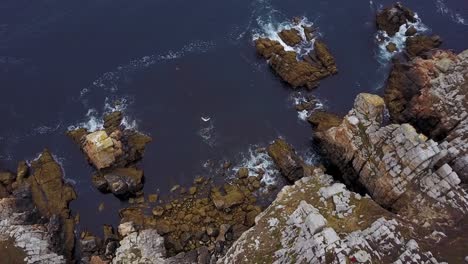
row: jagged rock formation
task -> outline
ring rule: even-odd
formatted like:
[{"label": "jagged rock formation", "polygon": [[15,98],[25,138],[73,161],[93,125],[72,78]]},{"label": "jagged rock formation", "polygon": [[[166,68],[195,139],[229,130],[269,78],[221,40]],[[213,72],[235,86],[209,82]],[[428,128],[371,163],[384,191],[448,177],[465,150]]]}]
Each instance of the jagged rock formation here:
[{"label": "jagged rock formation", "polygon": [[64,182],[61,167],[46,149],[38,159],[34,160],[31,167],[32,175],[28,173],[29,169],[25,163],[21,162],[18,167],[18,172],[5,188],[8,190],[7,197],[0,199],[0,241],[11,241],[16,247],[25,253],[25,263],[65,263],[72,260],[74,247],[74,227],[75,221],[70,212],[68,205],[76,196],[73,188]]},{"label": "jagged rock formation", "polygon": [[456,55],[449,51],[436,50],[429,53],[426,58],[417,57],[408,62],[395,62],[385,89],[385,98],[392,120],[400,123],[407,122],[412,124],[419,130],[438,141],[444,153],[443,157],[437,165],[440,166],[444,163],[448,163],[464,183],[468,183],[468,141],[467,137],[468,125],[468,101],[467,97],[468,91],[468,50]]},{"label": "jagged rock formation", "polygon": [[135,163],[143,157],[145,146],[151,141],[150,137],[130,129],[124,129],[121,125],[123,117],[121,112],[116,111],[104,116],[104,126],[102,130],[90,132],[83,128],[80,128],[67,133],[80,146],[90,162],[97,170],[96,174],[93,177],[93,182],[96,188],[104,192],[111,192],[117,196],[124,197],[137,194],[142,188],[143,172],[135,167]]},{"label": "jagged rock formation", "polygon": [[342,183],[334,183],[332,177],[323,173],[321,169],[305,166],[306,176],[291,186],[284,187],[278,195],[275,201],[260,215],[256,219],[256,225],[242,235],[218,263],[361,263],[438,263],[433,254],[425,249],[420,241],[422,237],[411,235],[418,227],[379,207],[371,198],[348,191]]},{"label": "jagged rock formation", "polygon": [[[312,42],[314,29],[303,26],[298,29],[288,29],[277,33],[280,38],[288,47],[287,49],[278,41],[267,38],[259,38],[255,40],[257,52],[267,60],[275,72],[286,82],[295,88],[298,87],[304,87],[313,88],[317,86],[320,80],[337,73],[337,68],[333,57],[324,42],[316,39]],[[303,56],[292,49],[302,43],[307,43],[315,49]]]},{"label": "jagged rock formation", "polygon": [[446,163],[439,164],[447,152],[444,145],[439,145],[422,134],[418,134],[410,124],[392,124],[383,126],[385,105],[383,99],[376,95],[360,94],[356,99],[354,107],[344,119],[343,123],[339,126],[317,134],[330,159],[345,172],[349,172],[344,179],[349,186],[358,183],[365,187],[368,192],[377,203],[398,213],[414,222],[418,222],[424,225],[431,226],[436,223],[443,225],[453,225],[468,212],[467,194],[459,187],[460,180],[456,172]]},{"label": "jagged rock formation", "polygon": [[376,38],[381,41],[385,41],[387,51],[391,53],[400,51],[398,45],[392,42],[391,38],[397,34],[401,37],[406,36],[405,46],[405,54],[409,57],[413,57],[423,55],[424,53],[441,45],[442,41],[440,37],[436,35],[431,36],[421,35],[424,32],[419,32],[416,26],[419,21],[419,19],[414,12],[398,3],[393,6],[382,10],[377,14],[376,19],[377,28],[379,31]]},{"label": "jagged rock formation", "polygon": [[[378,30],[381,30],[385,32],[390,36],[394,36],[400,29],[401,26],[408,23],[412,23],[416,22],[416,20],[414,12],[398,3],[391,7],[383,9],[382,11],[377,14],[376,21],[377,26]],[[411,31],[407,34],[411,35]]]}]

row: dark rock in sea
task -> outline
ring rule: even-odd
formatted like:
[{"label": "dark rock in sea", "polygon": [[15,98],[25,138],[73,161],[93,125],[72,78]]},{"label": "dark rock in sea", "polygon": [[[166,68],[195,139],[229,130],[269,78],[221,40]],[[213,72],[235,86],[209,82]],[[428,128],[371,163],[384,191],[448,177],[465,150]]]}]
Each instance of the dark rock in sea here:
[{"label": "dark rock in sea", "polygon": [[120,130],[120,126],[123,119],[123,115],[121,111],[116,111],[104,116],[104,129],[106,132],[106,133],[110,135],[111,134],[115,131],[118,130]]},{"label": "dark rock in sea", "polygon": [[398,49],[395,43],[391,42],[386,46],[387,51],[393,53],[393,52],[397,52],[398,50]]},{"label": "dark rock in sea", "polygon": [[385,32],[390,36],[394,36],[399,30],[401,26],[409,22],[413,23],[417,21],[416,20],[414,12],[398,3],[390,7],[384,9],[377,14],[376,22],[378,30],[381,30]]},{"label": "dark rock in sea", "polygon": [[417,34],[417,30],[414,26],[410,26],[405,33],[405,36],[413,36]]},{"label": "dark rock in sea", "polygon": [[[293,88],[302,87],[313,88],[317,86],[320,80],[337,73],[337,68],[333,57],[324,42],[315,39],[314,50],[308,54],[301,57],[296,51],[286,51],[280,42],[266,38],[259,38],[255,40],[255,45],[258,53],[269,61],[271,67],[284,81],[290,84]],[[300,34],[297,29],[285,30],[278,33],[281,39],[290,46],[294,46],[301,42],[309,42],[312,46],[312,36],[313,30],[303,26],[302,29],[304,34]],[[306,39],[302,39],[302,35],[306,35]]]},{"label": "dark rock in sea", "polygon": [[302,42],[302,38],[300,35],[299,31],[293,28],[294,29],[284,30],[278,33],[278,35],[281,39],[284,42],[289,46],[293,47],[301,43]]},{"label": "dark rock in sea", "polygon": [[301,159],[297,155],[292,147],[282,139],[276,139],[268,148],[268,155],[272,158],[284,177],[290,182],[292,183],[299,179],[303,177],[303,173],[304,173]]},{"label": "dark rock in sea", "polygon": [[418,35],[411,37],[407,38],[406,43],[406,50],[407,54],[411,57],[421,56],[425,53],[434,49],[438,47],[442,44],[442,41],[440,37],[436,35],[432,36]]}]

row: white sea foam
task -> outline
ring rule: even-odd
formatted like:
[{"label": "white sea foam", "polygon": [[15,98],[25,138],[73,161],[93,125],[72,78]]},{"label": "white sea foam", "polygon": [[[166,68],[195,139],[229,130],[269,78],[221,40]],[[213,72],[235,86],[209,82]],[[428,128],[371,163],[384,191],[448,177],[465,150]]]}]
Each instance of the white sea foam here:
[{"label": "white sea foam", "polygon": [[301,92],[296,92],[298,93],[293,93],[290,97],[289,101],[292,101],[294,106],[296,106],[300,105],[304,103],[310,103],[314,105],[314,107],[313,107],[308,110],[306,110],[298,111],[298,118],[303,121],[306,121],[308,118],[313,112],[324,108],[324,105],[322,101],[321,101],[317,98],[311,98],[307,99],[305,95]]},{"label": "white sea foam", "polygon": [[198,131],[198,135],[202,138],[205,143],[212,147],[216,145],[216,136],[215,131],[214,120],[211,120],[211,119],[207,121],[201,121],[201,127]]},{"label": "white sea foam", "polygon": [[468,22],[461,14],[457,13],[448,7],[444,1],[442,0],[436,0],[436,4],[437,12],[442,13],[440,14],[448,15],[452,21],[458,24],[464,25],[468,25]]},{"label": "white sea foam", "polygon": [[[254,30],[252,35],[252,39],[255,40],[259,38],[268,38],[279,42],[283,46],[286,51],[295,51],[300,56],[306,55],[313,49],[315,38],[309,41],[307,40],[305,32],[303,27],[313,27],[314,23],[309,21],[304,17],[297,23],[292,22],[294,21],[289,21],[278,23],[274,20],[272,15],[270,15],[266,18],[262,17],[257,17],[257,23],[259,28]],[[292,47],[288,45],[279,37],[278,32],[285,30],[289,30],[292,29],[296,29],[300,35],[303,40],[298,46]],[[319,33],[315,32],[317,34]]]},{"label": "white sea foam", "polygon": [[104,124],[103,117],[107,114],[117,111],[123,112],[123,118],[121,124],[125,129],[137,130],[137,122],[126,114],[126,110],[130,102],[128,98],[123,98],[112,100],[106,96],[104,103],[103,111],[99,111],[93,108],[89,109],[86,115],[85,121],[79,123],[75,125],[72,125],[67,128],[68,131],[74,130],[80,128],[84,128],[90,132],[93,132],[104,128]]},{"label": "white sea foam", "polygon": [[130,61],[129,64],[118,66],[115,71],[107,72],[93,82],[91,86],[84,88],[80,91],[80,98],[81,98],[90,92],[94,88],[101,88],[107,91],[114,92],[118,91],[119,85],[123,83],[127,75],[149,67],[157,63],[180,58],[188,54],[195,53],[206,53],[216,45],[212,42],[202,41],[196,40],[184,46],[179,51],[169,51],[165,54],[159,54],[144,56],[142,58]]},{"label": "white sea foam", "polygon": [[234,174],[241,168],[248,168],[250,176],[258,176],[260,171],[264,171],[263,177],[261,181],[266,185],[275,185],[280,174],[279,170],[278,170],[270,156],[264,151],[259,151],[257,146],[254,145],[249,148],[247,153],[242,154],[242,159],[240,163],[232,168]]},{"label": "white sea foam", "polygon": [[[405,34],[408,29],[412,26],[416,29],[418,33],[425,32],[429,30],[427,26],[423,24],[421,20],[415,12],[416,22],[413,23],[408,21],[406,24],[401,25],[399,31],[395,35],[390,37],[386,32],[382,31],[378,31],[375,37],[376,41],[378,44],[378,60],[383,64],[387,64],[395,54],[404,50],[407,38],[409,38]],[[396,45],[398,52],[389,52],[386,47],[389,43],[393,43]]]}]

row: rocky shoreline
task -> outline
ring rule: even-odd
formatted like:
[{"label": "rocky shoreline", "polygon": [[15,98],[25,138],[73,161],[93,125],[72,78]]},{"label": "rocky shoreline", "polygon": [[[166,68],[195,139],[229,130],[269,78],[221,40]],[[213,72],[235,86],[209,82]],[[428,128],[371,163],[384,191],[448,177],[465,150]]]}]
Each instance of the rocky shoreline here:
[{"label": "rocky shoreline", "polygon": [[[415,13],[400,4],[381,10],[376,19],[377,29],[392,37],[405,27],[407,36],[405,50],[398,50],[389,44],[388,51],[396,53],[382,96],[364,93],[358,95],[351,110],[343,117],[323,111],[312,111],[311,102],[305,102],[296,108],[313,112],[308,119],[313,128],[314,139],[320,147],[325,161],[323,165],[309,166],[284,139],[279,138],[258,152],[266,153],[273,161],[288,185],[281,189],[272,203],[267,206],[260,205],[263,170],[254,175],[246,168],[239,168],[235,177],[224,184],[214,183],[210,177],[197,177],[191,186],[174,186],[172,191],[177,198],[164,200],[156,194],[143,194],[144,174],[138,164],[151,137],[122,126],[123,113],[118,111],[105,115],[103,128],[93,131],[80,128],[66,133],[79,147],[93,168],[92,183],[98,190],[132,202],[130,206],[120,210],[120,226],[103,225],[103,238],[87,232],[75,235],[75,225],[80,219],[69,210],[69,203],[77,198],[72,186],[64,182],[62,169],[52,154],[46,150],[30,164],[20,161],[16,172],[0,172],[0,258],[15,263],[79,263],[100,264],[155,263],[159,264],[180,263],[212,264],[235,263],[462,263],[467,261],[468,227],[468,50],[457,54],[450,51],[437,49],[441,43],[440,37],[424,35],[411,25],[417,21]],[[315,88],[319,81],[338,72],[334,58],[314,28],[303,24],[301,17],[292,20],[294,27],[277,32],[278,40],[259,36],[255,41],[256,50],[268,63],[276,74],[293,88]],[[221,168],[226,172],[232,165],[227,162]],[[303,53],[303,46],[312,48]]]}]

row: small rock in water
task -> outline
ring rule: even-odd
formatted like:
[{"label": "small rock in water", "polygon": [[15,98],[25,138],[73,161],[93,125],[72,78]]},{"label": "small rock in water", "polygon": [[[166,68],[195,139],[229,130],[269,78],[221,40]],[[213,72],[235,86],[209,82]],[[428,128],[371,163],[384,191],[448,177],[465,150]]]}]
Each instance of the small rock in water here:
[{"label": "small rock in water", "polygon": [[387,51],[392,53],[398,51],[396,44],[392,42],[390,42],[386,47]]},{"label": "small rock in water", "polygon": [[148,200],[150,203],[154,203],[158,201],[158,196],[159,198],[158,194],[151,194],[148,196]]}]

